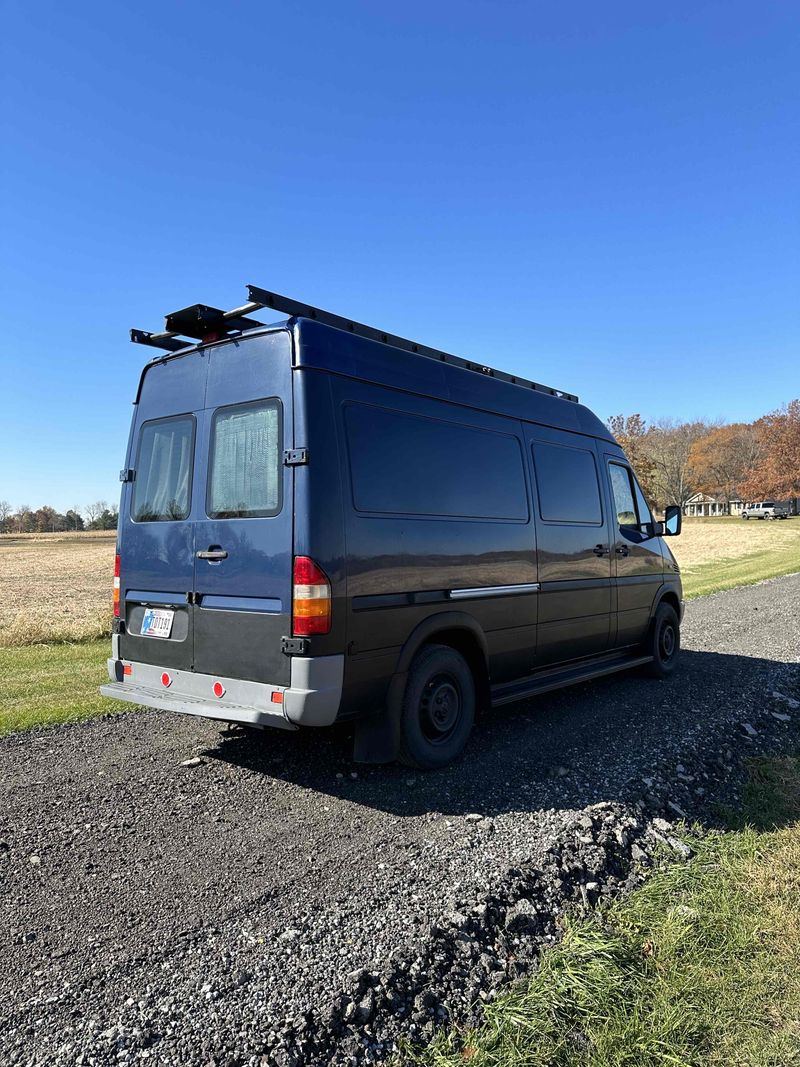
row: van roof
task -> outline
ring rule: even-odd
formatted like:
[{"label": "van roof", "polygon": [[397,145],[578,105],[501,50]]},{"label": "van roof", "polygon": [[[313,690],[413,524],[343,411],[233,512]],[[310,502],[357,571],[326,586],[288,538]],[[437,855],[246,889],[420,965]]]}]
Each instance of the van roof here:
[{"label": "van roof", "polygon": [[[287,330],[295,334],[297,366],[321,369],[444,399],[464,405],[614,441],[608,427],[571,394],[364,325],[249,285],[250,302],[229,312],[198,304],[166,316],[166,330],[159,335],[131,329],[131,341],[168,350],[168,354],[155,357],[143,370],[137,393],[137,402],[147,366],[183,356],[200,347],[278,330]],[[251,312],[267,307],[290,312],[287,318],[268,326],[251,318]],[[198,340],[182,341],[180,333]]]}]

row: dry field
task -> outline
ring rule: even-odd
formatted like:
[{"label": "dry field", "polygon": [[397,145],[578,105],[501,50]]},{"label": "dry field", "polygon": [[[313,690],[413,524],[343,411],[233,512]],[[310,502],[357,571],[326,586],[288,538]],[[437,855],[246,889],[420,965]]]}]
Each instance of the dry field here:
[{"label": "dry field", "polygon": [[[47,641],[81,640],[104,636],[110,632],[112,575],[115,538],[114,531],[91,534],[0,535],[0,647],[11,647]],[[695,521],[685,520],[681,536],[668,541],[682,569],[686,594],[692,596],[793,571],[800,571],[800,518],[777,522],[726,520]]]},{"label": "dry field", "polygon": [[682,531],[679,537],[669,539],[668,543],[680,566],[687,569],[725,559],[741,558],[762,550],[782,550],[800,546],[800,519],[793,518],[777,521],[729,519],[701,521],[684,518]]},{"label": "dry field", "polygon": [[110,631],[113,566],[116,533],[112,531],[84,534],[0,535],[0,647],[25,645],[51,640],[79,640],[107,635]]}]

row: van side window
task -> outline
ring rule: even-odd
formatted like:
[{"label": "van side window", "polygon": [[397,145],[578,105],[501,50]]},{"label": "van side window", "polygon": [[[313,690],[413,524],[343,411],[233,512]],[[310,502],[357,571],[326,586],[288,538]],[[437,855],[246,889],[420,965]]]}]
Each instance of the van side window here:
[{"label": "van side window", "polygon": [[212,518],[262,517],[276,515],[281,508],[280,409],[277,399],[256,402],[221,408],[215,412],[212,423],[207,501],[207,514]]},{"label": "van side window", "polygon": [[172,521],[185,519],[189,514],[195,419],[190,415],[145,422],[140,429],[131,515],[135,522]]},{"label": "van side window", "polygon": [[521,449],[518,439],[511,435],[352,402],[344,408],[355,507],[358,512],[527,521],[529,515]]},{"label": "van side window", "polygon": [[602,525],[602,512],[597,471],[594,454],[589,450],[540,442],[534,442],[533,449],[540,513],[543,521]]},{"label": "van side window", "polygon": [[631,473],[628,468],[616,463],[609,463],[609,471],[618,524],[620,527],[627,526],[637,526],[642,522],[647,522],[647,517],[640,520],[637,510],[634,494],[634,487]]}]

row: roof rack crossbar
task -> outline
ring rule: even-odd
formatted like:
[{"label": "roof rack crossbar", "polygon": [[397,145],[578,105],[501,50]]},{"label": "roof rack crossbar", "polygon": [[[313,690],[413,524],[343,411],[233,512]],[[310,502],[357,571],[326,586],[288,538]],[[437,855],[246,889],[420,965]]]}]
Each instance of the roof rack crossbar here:
[{"label": "roof rack crossbar", "polygon": [[333,327],[419,355],[427,357],[520,386],[573,402],[579,401],[576,395],[451,354],[377,329],[355,321],[252,285],[247,285],[249,302],[226,313],[200,304],[166,316],[166,330],[155,333],[132,329],[130,333],[133,342],[173,352],[192,343],[178,338],[189,336],[201,340],[208,334],[224,333],[226,328],[235,331],[254,328],[263,325],[247,317],[253,312],[268,308],[291,317],[308,318]]}]

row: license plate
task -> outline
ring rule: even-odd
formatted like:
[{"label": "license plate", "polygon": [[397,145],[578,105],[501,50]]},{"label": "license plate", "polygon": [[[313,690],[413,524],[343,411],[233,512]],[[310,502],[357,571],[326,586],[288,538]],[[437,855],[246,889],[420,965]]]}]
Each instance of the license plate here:
[{"label": "license plate", "polygon": [[171,631],[174,615],[174,610],[146,608],[144,614],[139,635],[160,638],[169,638]]}]

